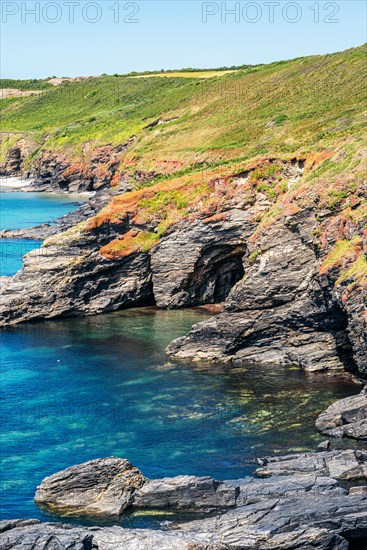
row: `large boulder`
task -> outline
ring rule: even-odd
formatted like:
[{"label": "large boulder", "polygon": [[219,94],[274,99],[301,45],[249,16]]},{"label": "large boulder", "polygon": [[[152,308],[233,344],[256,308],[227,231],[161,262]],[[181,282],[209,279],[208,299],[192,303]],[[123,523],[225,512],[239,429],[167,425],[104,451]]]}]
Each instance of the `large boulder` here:
[{"label": "large boulder", "polygon": [[70,514],[96,516],[101,515],[118,516],[131,506],[134,492],[144,484],[145,478],[139,470],[130,464],[128,460],[113,457],[94,460],[73,466],[44,479],[37,489],[35,496],[35,502],[39,504],[44,505],[53,510]]}]

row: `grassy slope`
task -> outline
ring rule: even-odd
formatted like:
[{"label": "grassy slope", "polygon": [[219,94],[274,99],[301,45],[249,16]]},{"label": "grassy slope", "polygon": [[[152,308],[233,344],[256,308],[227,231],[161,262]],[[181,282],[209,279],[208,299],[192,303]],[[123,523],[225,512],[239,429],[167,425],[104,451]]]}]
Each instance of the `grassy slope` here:
[{"label": "grassy slope", "polygon": [[[153,169],[159,159],[182,162],[185,167],[199,161],[216,162],[248,158],[258,155],[285,155],[331,145],[350,136],[362,135],[364,120],[362,116],[365,98],[365,46],[329,56],[317,56],[245,69],[237,73],[209,79],[102,77],[77,83],[68,83],[52,89],[47,89],[41,97],[3,100],[2,131],[28,133],[47,149],[70,148],[76,155],[86,140],[93,140],[98,144],[121,144],[134,134],[138,138],[127,155],[140,169]],[[148,129],[143,129],[157,118],[169,119],[176,117],[171,123]]]},{"label": "grassy slope", "polygon": [[[260,184],[272,202],[272,206],[259,217],[257,233],[280,217],[312,203],[334,215],[344,227],[353,222],[360,228],[366,220],[365,158],[366,86],[366,46],[326,56],[316,56],[243,69],[231,74],[202,80],[191,78],[102,77],[45,90],[42,96],[3,100],[2,131],[19,133],[31,138],[42,149],[63,151],[73,157],[80,157],[84,141],[91,140],[97,145],[125,143],[132,135],[137,137],[123,157],[120,169],[133,174],[135,170],[177,171],[163,183],[151,188],[148,203],[144,197],[133,198],[140,216],[150,218],[154,209],[174,212],[173,220],[157,219],[159,235],[164,234],[170,224],[190,214],[191,202],[199,201],[211,194],[210,180],[220,173],[226,176],[224,194],[231,193],[230,177],[262,158],[271,157],[286,159],[295,157],[307,159],[305,176],[295,187],[287,188],[287,181],[282,181],[274,189],[274,182],[264,183],[264,178],[249,182],[249,196],[253,191],[253,187]],[[366,265],[363,244],[349,241],[348,232],[341,231],[334,250],[326,259],[323,269],[331,269],[337,265],[344,270],[339,279],[348,271],[361,280],[366,278]],[[97,223],[124,216],[127,197],[106,209]],[[131,236],[142,249],[157,241],[153,234],[145,238]],[[214,215],[220,209],[220,198],[213,197],[211,210]],[[320,243],[325,243],[328,229],[320,224]],[[158,119],[170,122],[148,127]],[[124,250],[129,249],[130,244],[117,243]],[[203,163],[207,172],[203,181],[202,173]]]}]

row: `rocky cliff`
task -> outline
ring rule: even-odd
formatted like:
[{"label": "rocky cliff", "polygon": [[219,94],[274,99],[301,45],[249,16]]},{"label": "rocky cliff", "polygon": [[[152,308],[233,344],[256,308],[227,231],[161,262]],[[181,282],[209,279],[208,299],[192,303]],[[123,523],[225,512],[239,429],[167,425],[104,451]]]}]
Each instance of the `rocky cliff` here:
[{"label": "rocky cliff", "polygon": [[33,189],[63,191],[95,191],[95,197],[73,223],[60,224],[60,235],[52,229],[29,231],[29,235],[47,237],[41,250],[27,254],[22,271],[3,282],[2,323],[6,325],[39,318],[92,314],[146,303],[168,308],[215,304],[218,315],[194,327],[187,336],[171,344],[167,352],[178,359],[227,361],[278,362],[293,364],[310,371],[348,368],[366,377],[367,371],[367,255],[367,206],[365,128],[365,46],[326,56],[315,56],[241,70],[212,79],[102,77],[50,86],[37,96],[7,99],[2,112],[0,173],[35,177]]},{"label": "rocky cliff", "polygon": [[[219,304],[220,314],[194,327],[189,335],[172,343],[167,352],[179,359],[295,364],[309,371],[347,368],[363,375],[367,373],[366,288],[366,189],[362,184],[330,207],[330,193],[333,183],[326,180],[316,185],[306,182],[313,172],[309,159],[263,159],[252,163],[245,163],[240,171],[218,177],[215,170],[203,177],[201,173],[161,182],[149,187],[115,196],[100,211],[64,232],[47,238],[42,248],[28,254],[19,273],[4,282],[2,301],[2,324],[11,324],[34,319],[99,313],[125,307],[150,304],[169,308]],[[343,182],[342,189],[350,184]]]}]

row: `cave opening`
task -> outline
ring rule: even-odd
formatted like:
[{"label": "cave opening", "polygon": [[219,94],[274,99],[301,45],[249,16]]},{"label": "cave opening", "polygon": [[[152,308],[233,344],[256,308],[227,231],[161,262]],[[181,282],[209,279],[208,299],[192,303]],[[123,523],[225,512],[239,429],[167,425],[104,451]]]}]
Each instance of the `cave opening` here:
[{"label": "cave opening", "polygon": [[245,253],[246,249],[245,245],[232,246],[226,245],[207,247],[196,263],[193,275],[188,279],[188,291],[192,305],[200,305],[218,303],[225,301],[232,288],[243,278],[244,274],[243,257]]}]

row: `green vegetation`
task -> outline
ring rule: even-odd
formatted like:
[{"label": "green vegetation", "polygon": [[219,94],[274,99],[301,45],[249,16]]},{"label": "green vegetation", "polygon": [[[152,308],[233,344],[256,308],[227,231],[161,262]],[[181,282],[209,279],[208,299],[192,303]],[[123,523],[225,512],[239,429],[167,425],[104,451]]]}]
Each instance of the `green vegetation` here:
[{"label": "green vegetation", "polygon": [[255,261],[261,254],[261,250],[257,249],[250,254],[248,259],[250,263],[256,262]]},{"label": "green vegetation", "polygon": [[[104,76],[50,87],[47,81],[35,81],[45,90],[39,96],[2,99],[2,131],[21,133],[46,150],[62,150],[80,158],[85,141],[93,141],[97,146],[106,144],[119,145],[136,136],[135,140],[124,156],[122,168],[132,172],[136,170],[154,170],[160,174],[196,169],[206,163],[209,167],[230,163],[234,164],[259,156],[290,158],[293,154],[304,155],[315,150],[333,147],[364,136],[364,108],[365,104],[366,46],[335,54],[303,58],[253,67],[244,67],[228,73],[220,72],[215,77],[200,79],[186,70],[186,79],[164,71],[165,78]],[[29,89],[33,82],[4,81],[7,86]],[[338,172],[338,166],[329,159],[329,166]],[[165,123],[151,125],[160,119]]]},{"label": "green vegetation", "polygon": [[[129,216],[139,228],[145,227],[150,231],[131,231],[105,245],[100,251],[107,257],[126,256],[138,250],[148,251],[177,222],[199,217],[209,224],[224,218],[226,210],[240,204],[253,207],[251,220],[255,228],[250,240],[255,246],[248,260],[253,263],[261,253],[259,239],[277,221],[295,216],[305,208],[313,208],[320,224],[313,234],[323,260],[320,272],[334,277],[338,283],[348,280],[367,282],[362,226],[366,223],[365,177],[366,173],[365,115],[367,66],[365,45],[341,53],[282,61],[266,65],[236,67],[208,70],[157,71],[149,74],[109,75],[77,81],[57,79],[57,87],[46,81],[2,81],[2,88],[42,91],[39,95],[5,98],[1,100],[2,132],[0,163],[5,160],[7,153],[20,139],[28,153],[23,166],[27,170],[37,162],[40,154],[60,154],[71,162],[63,175],[78,173],[100,178],[117,188],[122,175],[136,185],[133,192],[116,196],[80,230],[85,232],[109,223],[122,224]],[[125,144],[118,156],[114,158],[115,147]],[[64,239],[75,239],[75,233],[65,232]],[[324,220],[334,228],[329,235]]]},{"label": "green vegetation", "polygon": [[156,244],[160,237],[156,234],[151,232],[144,232],[136,233],[131,231],[119,239],[113,240],[101,249],[101,253],[106,257],[112,259],[117,256],[118,257],[127,256],[137,251],[141,251],[146,252]]},{"label": "green vegetation", "polygon": [[22,90],[44,90],[49,89],[53,87],[48,81],[48,79],[36,79],[24,80],[4,79],[0,79],[0,89],[5,89],[10,88]]},{"label": "green vegetation", "polygon": [[205,70],[201,71],[197,70],[191,70],[171,71],[155,73],[147,73],[132,75],[128,76],[131,78],[138,78],[161,77],[167,77],[190,78],[208,78],[224,76],[226,74],[238,72],[235,70],[229,70]]},{"label": "green vegetation", "polygon": [[351,240],[343,239],[337,241],[334,247],[327,256],[320,269],[320,273],[325,273],[334,268],[340,269],[348,266],[362,255],[364,256],[362,251],[363,247],[363,242],[361,236],[354,236]]},{"label": "green vegetation", "polygon": [[345,281],[352,282],[352,284],[356,282],[360,283],[367,282],[367,258],[365,254],[361,254],[352,264],[350,267],[341,272],[338,279],[335,283],[339,284]]}]

